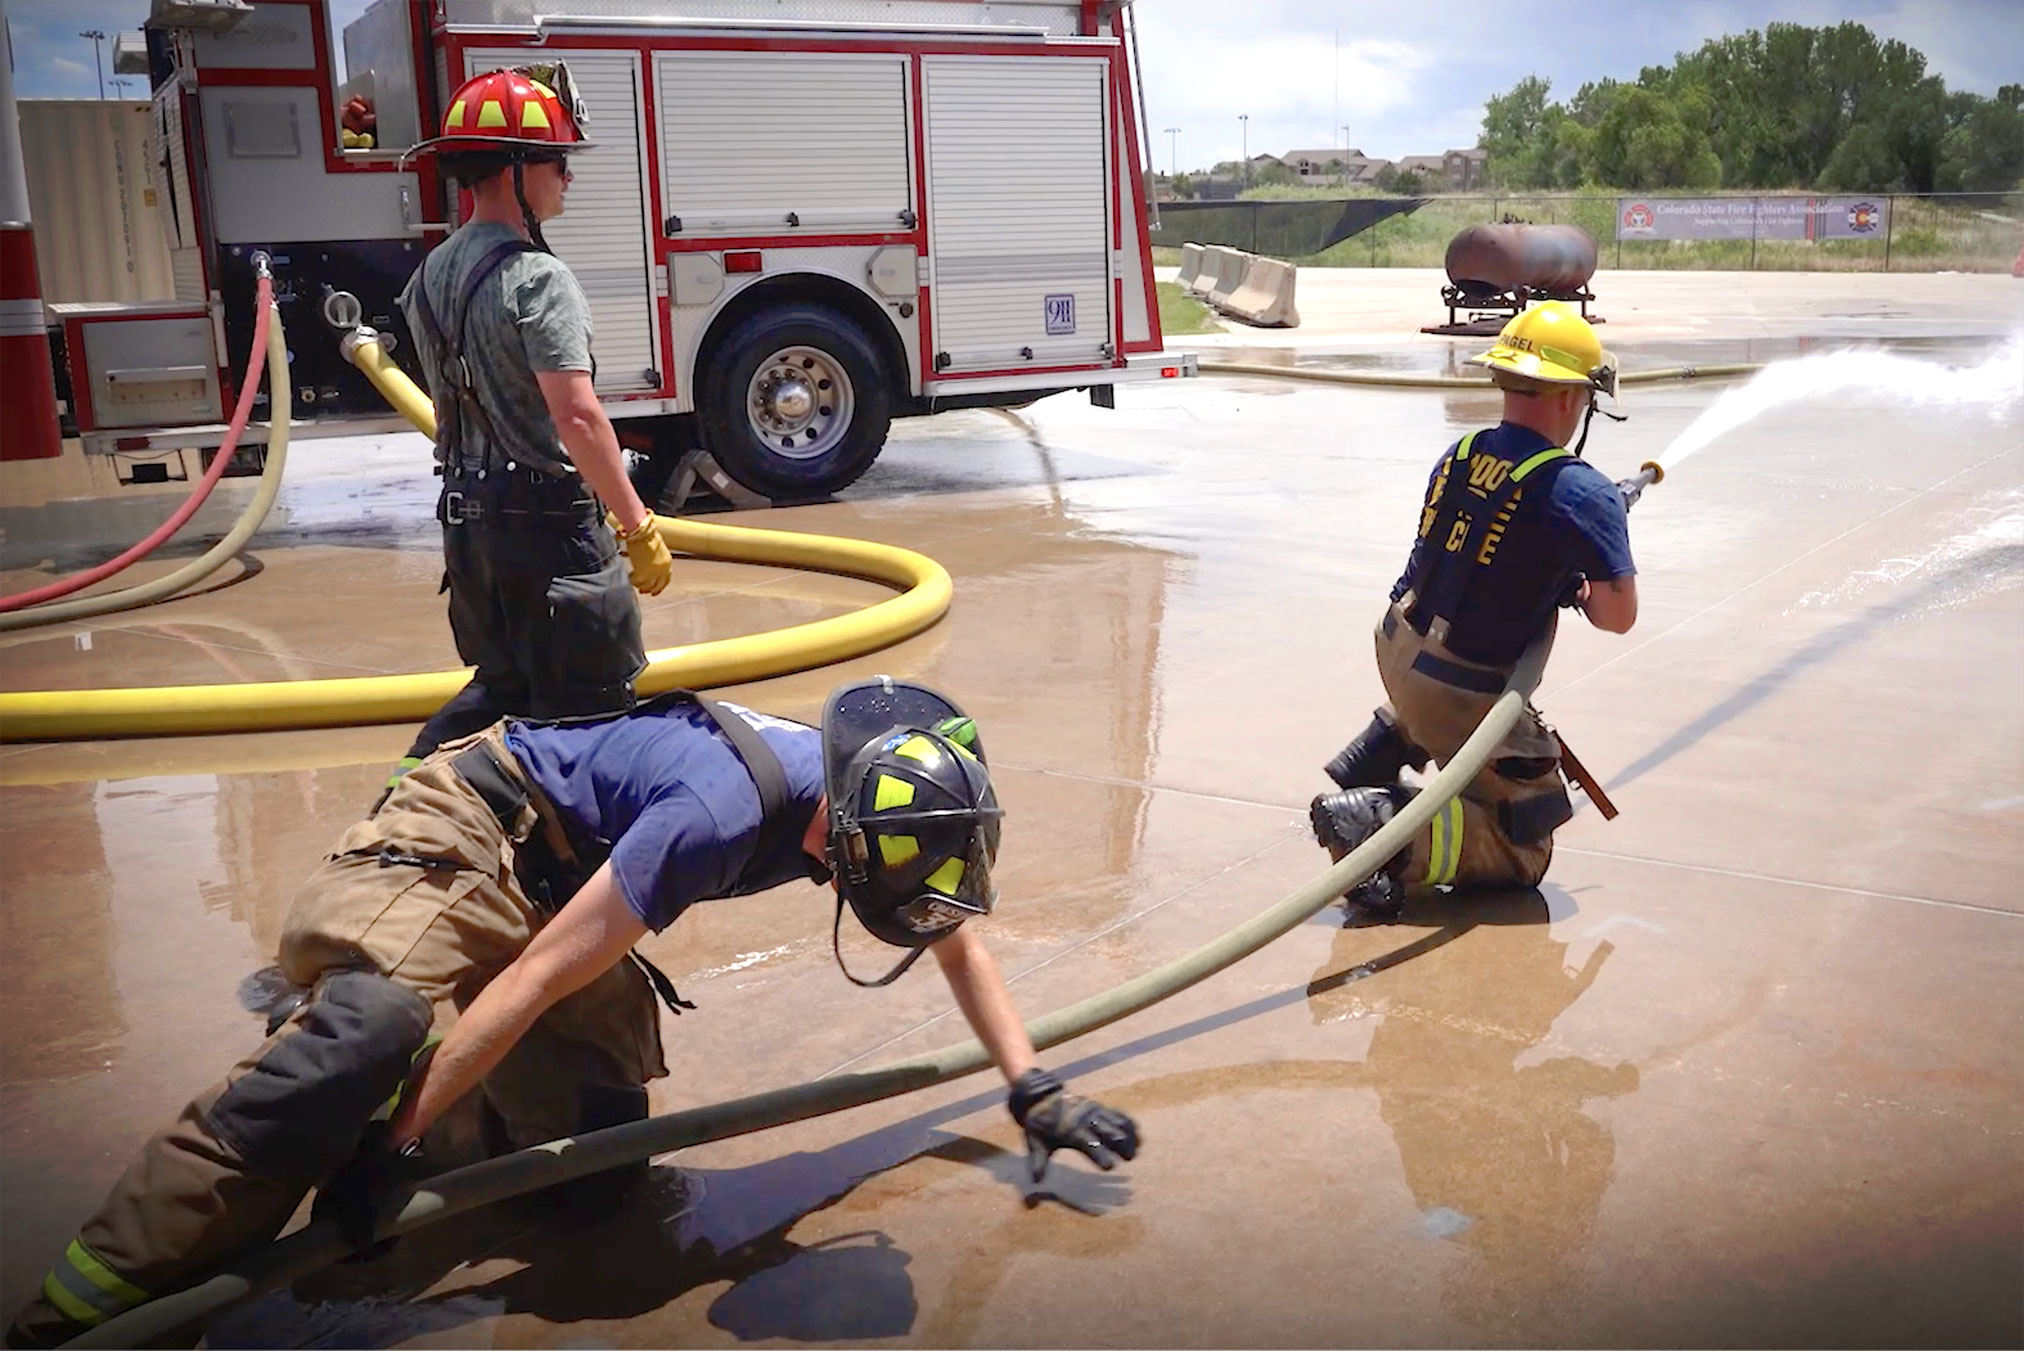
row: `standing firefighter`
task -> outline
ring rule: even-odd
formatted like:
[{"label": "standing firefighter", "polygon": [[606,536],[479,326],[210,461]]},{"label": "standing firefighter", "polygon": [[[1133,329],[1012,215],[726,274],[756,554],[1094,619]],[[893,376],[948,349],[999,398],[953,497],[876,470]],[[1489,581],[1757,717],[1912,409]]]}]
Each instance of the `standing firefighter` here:
[{"label": "standing firefighter", "polygon": [[[1488,368],[1505,401],[1500,425],[1465,436],[1439,459],[1420,516],[1417,541],[1376,635],[1377,662],[1388,698],[1369,725],[1324,767],[1341,791],[1315,797],[1309,815],[1317,840],[1338,860],[1378,830],[1417,790],[1398,783],[1402,768],[1449,761],[1497,699],[1522,651],[1554,626],[1556,604],[1579,609],[1599,629],[1626,633],[1637,619],[1637,597],[1626,510],[1639,485],[1615,485],[1580,458],[1599,394],[1616,395],[1616,365],[1588,322],[1564,302],[1546,302],[1511,319],[1490,351],[1470,360]],[[1410,886],[1535,885],[1548,870],[1553,832],[1571,816],[1559,740],[1530,707],[1482,772],[1389,863],[1349,895],[1351,903],[1380,918],[1395,917]],[[1563,446],[1579,430],[1573,451]]]},{"label": "standing firefighter", "polygon": [[474,78],[457,91],[445,116],[442,135],[415,148],[438,156],[445,177],[471,191],[472,216],[416,270],[400,300],[418,344],[438,420],[437,454],[444,480],[438,513],[443,528],[450,621],[459,656],[477,669],[468,685],[428,720],[397,772],[410,768],[443,741],[470,734],[508,713],[542,718],[613,713],[633,706],[633,681],[645,663],[639,611],[630,588],[657,595],[671,579],[672,558],[626,474],[614,431],[594,391],[590,311],[569,267],[549,253],[540,226],[564,212],[569,155],[593,147],[581,132],[585,114],[562,65],[539,74],[500,70]]},{"label": "standing firefighter", "polygon": [[[613,718],[542,723],[507,721],[445,746],[399,780],[381,811],[352,827],[291,903],[279,945],[279,970],[300,992],[273,1010],[267,1040],[147,1144],[8,1330],[9,1346],[47,1346],[202,1277],[279,1232],[310,1187],[355,1245],[368,1250],[392,1179],[419,1171],[423,1134],[472,1089],[494,1148],[520,1147],[646,1116],[646,1081],[665,1074],[655,996],[680,1004],[667,978],[630,950],[700,900],[748,894],[806,877],[834,882],[838,930],[846,904],[873,936],[910,951],[876,986],[931,950],[963,1013],[1003,1074],[1036,1181],[1056,1148],[1077,1149],[1106,1170],[1137,1153],[1137,1128],[1126,1115],[1075,1095],[1041,1068],[995,961],[966,920],[990,912],[1001,815],[974,723],[933,690],[880,677],[836,690],[817,729],[676,692]],[[438,1045],[430,1033],[454,1013],[454,1024]]]}]

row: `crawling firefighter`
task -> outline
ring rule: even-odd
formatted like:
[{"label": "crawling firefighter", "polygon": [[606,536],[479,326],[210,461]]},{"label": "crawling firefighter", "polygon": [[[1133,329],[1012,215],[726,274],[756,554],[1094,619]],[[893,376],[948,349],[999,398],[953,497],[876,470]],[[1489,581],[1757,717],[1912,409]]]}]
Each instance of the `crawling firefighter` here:
[{"label": "crawling firefighter", "polygon": [[[809,876],[835,884],[837,928],[847,904],[865,929],[908,954],[870,987],[889,983],[927,950],[1010,1087],[1008,1101],[1037,1180],[1054,1149],[1075,1149],[1107,1169],[1137,1153],[1138,1129],[1127,1115],[1073,1094],[1041,1067],[997,965],[968,920],[990,911],[1001,815],[975,723],[934,690],[881,677],[836,690],[817,729],[677,691],[608,719],[502,723],[444,746],[399,780],[382,808],[350,829],[293,900],[280,938],[280,971],[299,991],[272,1011],[267,1040],[149,1141],[7,1331],[8,1346],[51,1346],[141,1303],[187,1285],[279,1233],[310,1188],[352,1243],[368,1253],[392,1187],[425,1171],[447,1108],[474,1093],[492,1149],[506,1150],[646,1117],[648,1080],[665,1074],[655,993],[673,1008],[691,1007],[632,946],[700,900],[749,894]],[[585,1180],[600,1197],[645,1174],[645,1163]]]},{"label": "crawling firefighter", "polygon": [[[1388,698],[1368,726],[1324,767],[1340,790],[1314,798],[1309,816],[1317,840],[1338,860],[1378,830],[1417,790],[1399,783],[1401,770],[1449,761],[1495,702],[1523,650],[1555,625],[1555,605],[1579,609],[1593,626],[1620,634],[1637,618],[1637,592],[1627,524],[1627,507],[1656,473],[1615,485],[1581,458],[1599,395],[1616,396],[1616,365],[1589,323],[1564,302],[1544,302],[1511,319],[1490,351],[1469,359],[1488,368],[1504,399],[1500,425],[1465,436],[1442,456],[1432,474],[1412,553],[1375,635],[1378,667]],[[1559,739],[1529,706],[1487,765],[1394,859],[1346,897],[1353,907],[1381,920],[1396,917],[1408,889],[1419,886],[1535,885],[1548,869],[1554,831],[1572,815]]]}]

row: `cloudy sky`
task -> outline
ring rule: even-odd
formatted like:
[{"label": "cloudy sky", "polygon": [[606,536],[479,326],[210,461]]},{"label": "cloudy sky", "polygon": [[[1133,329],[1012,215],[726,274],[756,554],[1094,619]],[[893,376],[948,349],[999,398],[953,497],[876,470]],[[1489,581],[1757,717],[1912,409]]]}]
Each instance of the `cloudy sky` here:
[{"label": "cloudy sky", "polygon": [[[1999,84],[2024,80],[2024,0],[1622,0],[1530,8],[1499,0],[1137,0],[1154,162],[1164,170],[1176,156],[1183,169],[1238,157],[1246,135],[1252,153],[1346,145],[1386,159],[1475,144],[1483,101],[1531,73],[1547,77],[1562,98],[1598,76],[1628,78],[1712,37],[1783,20],[1822,26],[1849,17],[1919,48],[1951,87],[1991,94]],[[148,0],[3,0],[15,42],[17,94],[22,97],[95,97],[93,45],[79,31],[136,29],[148,12]],[[340,23],[363,8],[366,0],[335,0]],[[104,44],[109,94],[111,87],[110,42]],[[144,95],[137,79],[124,92]]]}]

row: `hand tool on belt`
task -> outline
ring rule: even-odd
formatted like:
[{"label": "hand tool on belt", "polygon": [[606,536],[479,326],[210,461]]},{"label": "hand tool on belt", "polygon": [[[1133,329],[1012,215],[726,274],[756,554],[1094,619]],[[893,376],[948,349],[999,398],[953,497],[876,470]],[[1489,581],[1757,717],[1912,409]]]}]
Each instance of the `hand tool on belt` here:
[{"label": "hand tool on belt", "polygon": [[1606,794],[1602,786],[1574,753],[1559,732],[1542,720],[1542,724],[1554,738],[1559,748],[1562,766],[1565,776],[1578,785],[1595,805],[1605,820],[1614,820],[1620,812]]}]

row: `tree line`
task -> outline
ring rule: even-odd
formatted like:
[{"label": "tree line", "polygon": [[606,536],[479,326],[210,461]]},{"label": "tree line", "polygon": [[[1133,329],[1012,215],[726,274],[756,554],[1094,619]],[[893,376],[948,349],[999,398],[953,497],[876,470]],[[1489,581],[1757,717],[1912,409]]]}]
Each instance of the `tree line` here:
[{"label": "tree line", "polygon": [[1635,81],[1599,80],[1586,83],[1565,103],[1550,100],[1551,82],[1531,75],[1486,103],[1481,143],[1491,181],[1509,188],[1784,189],[1860,192],[2008,192],[2024,189],[2024,84],[2004,84],[1993,98],[1946,88],[1943,78],[1927,73],[1924,54],[1898,40],[1881,40],[1861,23],[1816,28],[1786,23],[1708,41],[1668,66],[1645,67]]}]

